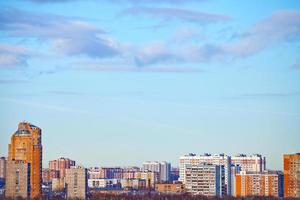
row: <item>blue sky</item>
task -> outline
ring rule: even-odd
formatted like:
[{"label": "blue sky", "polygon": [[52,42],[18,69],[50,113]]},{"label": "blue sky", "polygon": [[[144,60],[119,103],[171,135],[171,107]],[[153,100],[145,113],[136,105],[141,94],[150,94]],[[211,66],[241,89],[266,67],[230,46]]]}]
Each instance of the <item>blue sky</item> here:
[{"label": "blue sky", "polygon": [[0,151],[0,155],[6,155],[11,134],[16,130],[18,122],[25,120],[43,128],[44,167],[49,160],[63,156],[71,158],[86,166],[111,166],[138,165],[147,160],[167,160],[176,165],[180,156],[189,152],[201,154],[205,152],[234,155],[238,153],[261,153],[267,157],[268,167],[272,169],[282,169],[282,154],[300,152],[300,4],[298,0],[273,1],[267,0],[262,2],[226,0],[104,0],[13,0],[0,2]]}]

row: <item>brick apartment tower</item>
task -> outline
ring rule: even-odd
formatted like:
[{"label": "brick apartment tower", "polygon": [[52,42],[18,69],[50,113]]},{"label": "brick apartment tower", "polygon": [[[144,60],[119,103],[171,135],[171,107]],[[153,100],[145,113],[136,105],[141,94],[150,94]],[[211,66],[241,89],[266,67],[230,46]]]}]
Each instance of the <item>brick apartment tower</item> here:
[{"label": "brick apartment tower", "polygon": [[42,154],[41,129],[27,122],[21,122],[18,126],[18,130],[12,135],[11,140],[11,144],[8,145],[8,161],[23,161],[26,163],[30,164],[30,197],[32,198],[39,197],[42,193],[41,189],[42,181]]},{"label": "brick apartment tower", "polygon": [[284,155],[283,160],[284,158],[284,197],[296,198],[300,198],[300,153],[295,153],[297,154],[288,154]]}]

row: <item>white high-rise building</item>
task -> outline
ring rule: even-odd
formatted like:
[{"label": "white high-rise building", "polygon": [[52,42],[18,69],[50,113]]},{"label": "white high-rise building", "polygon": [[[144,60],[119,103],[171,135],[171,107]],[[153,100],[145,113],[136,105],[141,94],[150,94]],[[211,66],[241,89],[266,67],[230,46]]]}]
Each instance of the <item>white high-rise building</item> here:
[{"label": "white high-rise building", "polygon": [[249,156],[248,156],[244,154],[239,154],[239,155],[231,157],[231,162],[233,165],[237,165],[240,166],[241,170],[241,171],[254,172],[262,172],[266,170],[266,158],[261,155],[257,154],[256,154]]},{"label": "white high-rise building", "polygon": [[221,166],[217,165],[208,164],[202,163],[204,164],[193,165],[189,164],[185,165],[185,187],[187,191],[188,192],[194,195],[214,196],[218,196],[220,197],[224,195],[225,191],[225,178],[224,167],[222,164]]},{"label": "white high-rise building", "polygon": [[231,157],[223,154],[219,154],[213,155],[209,154],[199,155],[193,154],[189,154],[180,157],[179,166],[180,167],[179,171],[179,181],[183,182],[184,184],[186,183],[185,170],[185,166],[188,165],[197,165],[205,163],[209,164],[218,165],[222,165],[224,166],[225,174],[225,194],[231,195]]}]

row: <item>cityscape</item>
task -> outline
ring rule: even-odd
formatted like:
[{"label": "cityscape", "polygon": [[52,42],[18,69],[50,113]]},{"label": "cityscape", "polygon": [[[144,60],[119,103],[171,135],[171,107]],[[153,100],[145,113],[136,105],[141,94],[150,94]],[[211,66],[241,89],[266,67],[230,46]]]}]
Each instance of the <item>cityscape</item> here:
[{"label": "cityscape", "polygon": [[127,197],[139,195],[142,200],[144,195],[173,195],[179,197],[183,195],[213,197],[232,197],[239,198],[256,196],[257,197],[292,198],[296,199],[300,197],[300,153],[288,154],[283,155],[284,171],[267,170],[267,158],[260,154],[248,155],[242,154],[235,156],[231,156],[223,154],[208,154],[198,155],[191,153],[179,157],[179,166],[172,166],[168,161],[145,161],[141,166],[119,167],[101,167],[97,166],[88,168],[76,164],[75,160],[63,157],[49,161],[48,167],[42,166],[43,153],[42,136],[42,129],[28,122],[19,122],[16,132],[11,135],[11,142],[8,146],[8,157],[0,157],[0,194],[2,198],[13,199],[19,198],[26,199],[90,199],[98,195],[127,195]]},{"label": "cityscape", "polygon": [[0,0],[0,200],[300,200],[300,0]]}]

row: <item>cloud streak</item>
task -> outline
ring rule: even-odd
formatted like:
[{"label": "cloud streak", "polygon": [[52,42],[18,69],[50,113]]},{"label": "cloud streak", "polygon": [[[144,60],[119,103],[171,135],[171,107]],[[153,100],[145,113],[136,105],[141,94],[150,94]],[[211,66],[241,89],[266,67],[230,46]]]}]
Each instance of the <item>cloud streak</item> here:
[{"label": "cloud streak", "polygon": [[147,16],[165,21],[171,21],[169,20],[176,21],[187,22],[201,24],[205,24],[212,23],[229,21],[231,19],[229,16],[218,14],[212,13],[208,13],[196,11],[186,9],[174,8],[159,8],[139,7],[134,7],[124,10],[121,14],[121,15],[130,16]]}]

